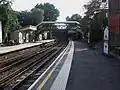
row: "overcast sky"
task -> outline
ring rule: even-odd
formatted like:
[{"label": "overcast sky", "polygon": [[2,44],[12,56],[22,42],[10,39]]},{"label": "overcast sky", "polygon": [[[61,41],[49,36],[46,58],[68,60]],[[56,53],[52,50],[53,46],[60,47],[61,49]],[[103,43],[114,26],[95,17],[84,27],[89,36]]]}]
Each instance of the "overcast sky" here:
[{"label": "overcast sky", "polygon": [[54,4],[56,8],[60,11],[60,17],[57,19],[60,21],[65,21],[66,16],[71,16],[73,14],[77,13],[82,14],[84,12],[83,5],[89,1],[90,0],[15,0],[12,7],[13,7],[13,9],[18,11],[25,10],[29,10],[34,7],[37,3],[43,3],[48,2]]}]

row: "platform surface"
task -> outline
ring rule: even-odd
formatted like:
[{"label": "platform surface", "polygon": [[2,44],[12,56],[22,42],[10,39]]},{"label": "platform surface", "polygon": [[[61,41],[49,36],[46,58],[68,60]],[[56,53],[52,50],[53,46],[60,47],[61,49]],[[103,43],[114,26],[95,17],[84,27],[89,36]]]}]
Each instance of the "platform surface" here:
[{"label": "platform surface", "polygon": [[[36,81],[28,90],[120,90],[120,60],[116,59],[112,57],[107,57],[103,55],[102,54],[101,52],[96,49],[95,50],[91,49],[89,49],[87,45],[83,43],[77,41],[73,43],[71,42],[66,49],[66,51],[60,55],[59,55],[55,64],[51,65],[54,68],[50,69],[51,68],[47,69],[45,73],[40,76]],[[45,74],[47,72],[49,73]]]},{"label": "platform surface", "polygon": [[79,42],[75,42],[75,51],[74,55],[71,69],[67,85],[66,90],[120,90],[120,60],[116,59],[112,57],[107,57],[101,54],[102,53],[96,50],[97,49],[93,50],[89,49],[86,44],[84,44]]},{"label": "platform surface", "polygon": [[39,41],[35,43],[26,43],[18,45],[12,46],[0,47],[0,54],[2,54],[10,52],[17,50],[18,50],[31,47],[34,46],[41,45],[39,44],[50,42],[55,40],[41,40],[43,41]]},{"label": "platform surface", "polygon": [[45,72],[44,70],[44,73],[31,85],[28,90],[65,90],[68,79],[69,74],[71,65],[72,64],[72,60],[74,51],[74,42],[70,41],[68,45],[62,52],[46,70]]}]

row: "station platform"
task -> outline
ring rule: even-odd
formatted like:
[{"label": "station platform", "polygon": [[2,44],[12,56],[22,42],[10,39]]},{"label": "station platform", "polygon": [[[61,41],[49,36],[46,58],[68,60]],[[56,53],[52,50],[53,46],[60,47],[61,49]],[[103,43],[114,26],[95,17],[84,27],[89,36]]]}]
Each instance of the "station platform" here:
[{"label": "station platform", "polygon": [[81,42],[77,42],[70,41],[68,45],[65,49],[55,60],[42,74],[29,88],[28,90],[120,90],[120,60],[117,59],[113,57],[107,57],[103,55],[95,49],[96,50],[89,49],[87,45]]},{"label": "station platform", "polygon": [[0,54],[3,54],[8,53],[14,51],[23,49],[28,48],[35,46],[37,46],[41,44],[50,42],[54,41],[54,39],[52,40],[44,40],[38,41],[35,43],[26,43],[13,46],[0,47]]}]

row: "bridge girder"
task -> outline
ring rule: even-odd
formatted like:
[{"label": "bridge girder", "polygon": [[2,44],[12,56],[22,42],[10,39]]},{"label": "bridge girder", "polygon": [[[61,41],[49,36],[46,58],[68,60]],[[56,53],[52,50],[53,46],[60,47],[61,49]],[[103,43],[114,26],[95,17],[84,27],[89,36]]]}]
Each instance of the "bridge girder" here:
[{"label": "bridge girder", "polygon": [[42,24],[75,24],[79,25],[80,23],[76,21],[68,21],[62,22],[50,21],[44,21],[40,23],[36,26],[40,26]]}]

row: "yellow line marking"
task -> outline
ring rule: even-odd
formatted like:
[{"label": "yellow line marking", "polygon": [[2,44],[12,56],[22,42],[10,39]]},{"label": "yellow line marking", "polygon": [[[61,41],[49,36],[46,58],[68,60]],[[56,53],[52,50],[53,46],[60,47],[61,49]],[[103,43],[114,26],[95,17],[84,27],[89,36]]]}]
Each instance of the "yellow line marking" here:
[{"label": "yellow line marking", "polygon": [[43,87],[51,76],[52,74],[55,70],[57,66],[58,65],[65,54],[64,52],[63,55],[59,60],[57,63],[49,73],[46,78],[45,78],[37,89],[38,90],[42,90]]},{"label": "yellow line marking", "polygon": [[54,70],[52,70],[48,75],[42,82],[38,88],[37,90],[42,90],[43,87],[48,80],[51,76]]},{"label": "yellow line marking", "polygon": [[64,57],[65,54],[68,49],[68,47],[66,51],[65,49],[65,51],[62,55],[58,62],[57,61],[57,65],[56,63],[55,65],[48,75],[47,76],[42,82],[37,89],[38,90],[42,90],[43,87],[51,76],[52,74],[55,70],[58,65],[63,57]]}]

